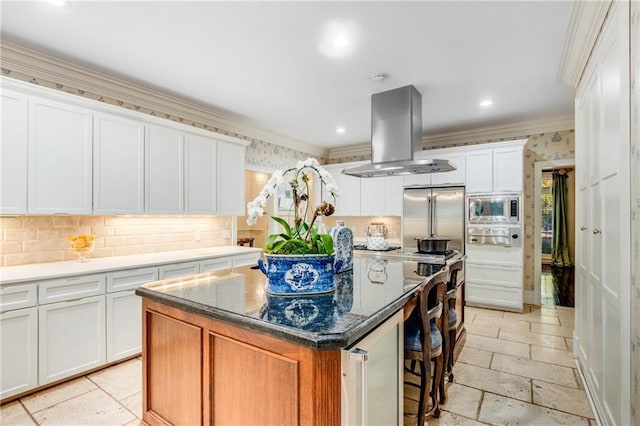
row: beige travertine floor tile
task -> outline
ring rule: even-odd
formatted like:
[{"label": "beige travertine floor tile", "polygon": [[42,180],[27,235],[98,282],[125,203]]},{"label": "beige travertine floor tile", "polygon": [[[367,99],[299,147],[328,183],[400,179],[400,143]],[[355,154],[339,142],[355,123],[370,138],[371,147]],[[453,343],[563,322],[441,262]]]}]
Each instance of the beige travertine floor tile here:
[{"label": "beige travertine floor tile", "polygon": [[[489,368],[492,356],[492,352],[487,351],[475,348],[465,345],[465,346],[460,353],[457,362],[462,362],[468,364],[475,365],[480,367]],[[453,368],[454,375],[455,375],[457,363]]]},{"label": "beige travertine floor tile", "polygon": [[100,389],[97,389],[92,391],[68,400],[47,409],[35,413],[34,417],[39,424],[46,425],[117,425],[123,425],[135,419],[133,415],[121,405]]},{"label": "beige travertine floor tile", "polygon": [[467,314],[472,315],[497,318],[502,318],[504,313],[503,311],[487,309],[479,308],[475,307],[465,306],[465,318]]},{"label": "beige travertine floor tile", "polygon": [[143,393],[139,392],[124,399],[119,402],[128,409],[138,418],[142,418],[142,394]]},{"label": "beige travertine floor tile", "polygon": [[539,311],[535,311],[527,314],[522,314],[506,312],[504,314],[504,319],[507,320],[526,321],[534,323],[543,323],[556,325],[560,325],[560,319],[556,316],[549,316],[541,315]]},{"label": "beige travertine floor tile", "polygon": [[497,425],[567,425],[573,426],[582,425],[588,426],[588,420],[584,418],[543,407],[501,396],[486,393],[481,408],[479,420],[485,422]]},{"label": "beige travertine floor tile", "polygon": [[53,406],[59,403],[78,396],[93,390],[97,389],[96,385],[84,377],[76,379],[36,393],[22,398],[21,401],[24,405],[31,413],[35,413],[39,411]]},{"label": "beige travertine floor tile", "polygon": [[573,352],[574,347],[573,342],[573,338],[570,338],[566,337],[565,340],[567,347],[569,351]]},{"label": "beige travertine floor tile", "polygon": [[567,346],[563,337],[540,334],[507,329],[501,329],[499,333],[499,339],[504,340],[548,347],[567,350]]},{"label": "beige travertine floor tile", "polygon": [[495,353],[491,365],[491,369],[503,372],[558,384],[575,388],[577,387],[572,369],[564,366],[558,366],[529,359],[521,358]]},{"label": "beige travertine floor tile", "polygon": [[[479,322],[475,322],[465,325],[465,326],[468,333],[478,335],[490,337],[497,338],[499,330],[497,326],[493,324],[483,324]],[[480,317],[476,317],[476,321]]]},{"label": "beige travertine floor tile", "polygon": [[0,409],[0,424],[4,426],[10,426],[15,425],[26,426],[35,425],[36,423],[30,417],[25,409],[20,402],[16,401],[11,403],[3,405]]},{"label": "beige travertine floor tile", "polygon": [[138,419],[136,419],[130,422],[123,426],[140,426],[140,420]]},{"label": "beige travertine floor tile", "polygon": [[548,324],[536,323],[531,323],[531,332],[536,333],[556,336],[567,337],[573,337],[573,327],[565,327]]},{"label": "beige travertine floor tile", "polygon": [[[425,424],[427,426],[479,426],[484,424],[477,421],[445,411],[442,411],[439,418],[437,419],[430,417],[427,420]],[[413,424],[410,426],[414,426]]]},{"label": "beige travertine floor tile", "polygon": [[480,390],[473,388],[461,385],[457,383],[452,383],[447,390],[448,399],[446,404],[441,405],[441,409],[443,409],[456,414],[470,418],[475,419],[477,415],[482,393]]},{"label": "beige travertine floor tile", "polygon": [[593,419],[589,419],[589,426],[597,426],[597,422]]},{"label": "beige travertine floor tile", "polygon": [[536,380],[533,380],[533,402],[536,404],[577,415],[584,417],[593,418],[593,415],[587,399],[585,391]]},{"label": "beige travertine floor tile", "polygon": [[506,320],[502,318],[496,318],[477,316],[472,323],[474,325],[479,324],[483,325],[492,326],[496,328],[506,328],[510,329],[526,331],[530,331],[530,324],[528,321]]},{"label": "beige travertine floor tile", "polygon": [[530,379],[523,377],[470,365],[461,363],[457,363],[455,367],[457,369],[454,379],[454,383],[456,383],[510,397],[526,401],[531,401],[531,392]]},{"label": "beige travertine floor tile", "polygon": [[142,363],[137,359],[133,359],[112,367],[99,371],[88,376],[91,380],[117,400],[119,401],[142,390]]},{"label": "beige travertine floor tile", "polygon": [[513,342],[482,336],[468,334],[465,346],[467,346],[488,351],[529,358],[529,345],[524,343]]},{"label": "beige travertine floor tile", "polygon": [[556,349],[533,345],[531,347],[531,357],[533,360],[574,368],[576,365],[571,351]]}]

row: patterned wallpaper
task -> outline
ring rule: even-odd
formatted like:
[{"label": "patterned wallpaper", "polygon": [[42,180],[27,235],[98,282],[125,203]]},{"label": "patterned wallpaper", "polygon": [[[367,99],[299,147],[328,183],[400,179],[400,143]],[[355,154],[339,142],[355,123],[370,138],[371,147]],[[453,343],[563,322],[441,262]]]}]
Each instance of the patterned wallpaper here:
[{"label": "patterned wallpaper", "polygon": [[631,57],[630,77],[631,81],[631,149],[630,153],[631,191],[631,295],[631,400],[631,424],[640,425],[640,2],[634,1],[631,5],[630,47]]},{"label": "patterned wallpaper", "polygon": [[[313,157],[313,155],[299,151],[266,142],[253,139],[247,139],[252,141],[247,148],[245,160],[247,164],[255,165],[272,169],[284,169],[294,166],[300,160],[304,160],[309,157]],[[315,157],[322,165],[327,159]]]}]

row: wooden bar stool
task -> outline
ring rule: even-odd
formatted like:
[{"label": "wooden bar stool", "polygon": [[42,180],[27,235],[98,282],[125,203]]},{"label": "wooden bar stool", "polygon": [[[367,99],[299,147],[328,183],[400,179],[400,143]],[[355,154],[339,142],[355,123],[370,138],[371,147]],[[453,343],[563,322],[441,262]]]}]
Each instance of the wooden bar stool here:
[{"label": "wooden bar stool", "polygon": [[253,247],[254,242],[255,238],[251,237],[246,237],[248,238],[238,238],[237,241],[237,245],[240,246],[246,246]]},{"label": "wooden bar stool", "polygon": [[443,403],[446,401],[447,397],[445,386],[445,378],[451,383],[454,378],[453,374],[454,356],[456,340],[457,328],[459,321],[456,311],[456,299],[458,290],[462,282],[458,283],[458,276],[464,265],[463,260],[458,260],[449,265],[448,272],[447,287],[445,297],[446,312],[443,316],[447,319],[445,327],[446,335],[444,349],[444,358],[445,362],[444,371],[440,385],[440,402]]},{"label": "wooden bar stool", "polygon": [[[444,367],[443,348],[443,339],[445,327],[444,311],[445,286],[448,272],[445,270],[438,273],[424,283],[418,293],[416,307],[405,322],[404,331],[404,361],[411,361],[411,367],[404,369],[409,373],[420,377],[420,393],[418,405],[417,424],[423,426],[425,421],[427,405],[424,400],[428,395],[431,399],[431,411],[437,419],[441,413],[438,405],[438,390],[442,377]],[[436,301],[435,306],[429,308],[429,295],[434,293]],[[406,385],[418,387],[415,383],[404,381]],[[433,375],[430,368],[433,360],[435,364]],[[415,371],[417,363],[419,367],[419,373]]]}]

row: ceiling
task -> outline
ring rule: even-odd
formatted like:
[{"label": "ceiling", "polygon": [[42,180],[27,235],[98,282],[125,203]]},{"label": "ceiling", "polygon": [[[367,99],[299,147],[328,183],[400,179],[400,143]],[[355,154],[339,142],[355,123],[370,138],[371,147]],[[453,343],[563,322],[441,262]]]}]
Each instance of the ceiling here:
[{"label": "ceiling", "polygon": [[[368,142],[370,135],[370,96],[374,93],[412,84],[423,94],[423,133],[430,134],[572,114],[574,90],[558,80],[558,72],[573,3],[568,1],[360,2],[88,2],[72,0],[60,8],[40,1],[1,3],[1,35],[3,39],[237,116],[265,130],[325,149]],[[346,47],[341,49],[333,45],[338,33],[346,35]],[[383,83],[374,83],[371,77],[384,72],[388,77]],[[489,97],[494,104],[483,109],[478,104]],[[346,128],[343,134],[335,133],[338,126]]]}]

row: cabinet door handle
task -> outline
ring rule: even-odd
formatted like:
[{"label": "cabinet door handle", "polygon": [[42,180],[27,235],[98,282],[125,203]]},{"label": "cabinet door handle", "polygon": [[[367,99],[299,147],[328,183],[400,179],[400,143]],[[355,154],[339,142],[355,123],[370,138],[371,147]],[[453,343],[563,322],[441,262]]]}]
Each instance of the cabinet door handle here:
[{"label": "cabinet door handle", "polygon": [[594,235],[596,235],[601,234],[601,230],[600,230],[596,228],[595,227],[593,231],[592,231]]},{"label": "cabinet door handle", "polygon": [[582,231],[586,230],[587,228],[585,226],[581,226],[580,229]]},{"label": "cabinet door handle", "polygon": [[368,352],[359,348],[355,348],[354,350],[350,351],[349,356],[352,359],[360,362],[361,368],[361,399],[360,404],[362,425],[366,425],[367,423],[367,372]]}]

